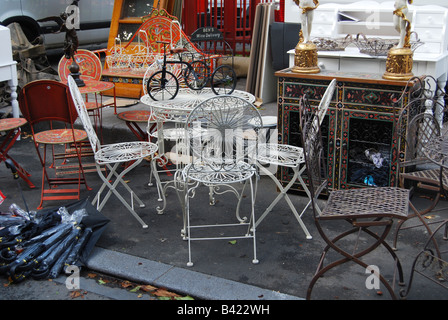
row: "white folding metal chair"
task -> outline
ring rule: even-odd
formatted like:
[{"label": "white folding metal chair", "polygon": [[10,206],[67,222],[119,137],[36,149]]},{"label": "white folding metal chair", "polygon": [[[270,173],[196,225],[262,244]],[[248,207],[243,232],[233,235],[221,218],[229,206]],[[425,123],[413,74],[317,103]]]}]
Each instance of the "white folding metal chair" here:
[{"label": "white folding metal chair", "polygon": [[[217,96],[206,100],[196,107],[190,114],[186,123],[187,135],[186,140],[190,145],[192,160],[174,179],[181,182],[180,196],[183,202],[185,217],[185,234],[188,241],[189,260],[187,265],[192,267],[191,250],[191,241],[197,240],[253,238],[254,263],[258,263],[256,255],[256,247],[254,206],[257,180],[257,173],[256,164],[250,159],[255,159],[255,155],[250,154],[257,152],[258,133],[262,125],[262,119],[257,109],[250,102],[234,96]],[[219,188],[219,193],[232,192],[237,196],[236,223],[221,220],[223,215],[219,214],[215,215],[220,221],[215,221],[209,224],[202,224],[194,225],[190,213],[190,198],[194,196],[199,185],[203,185],[212,190]],[[250,185],[250,209],[249,216],[241,218],[239,211],[246,185]],[[219,234],[203,237],[193,236],[192,232],[199,232],[198,228],[209,229],[220,227]],[[244,234],[235,231],[242,225],[245,230]],[[230,228],[236,232],[229,235]],[[195,218],[201,213],[195,212]]]},{"label": "white folding metal chair", "polygon": [[[303,214],[307,209],[311,203],[311,196],[306,184],[301,176],[305,169],[304,162],[303,148],[286,144],[268,143],[260,143],[258,148],[257,163],[259,168],[262,173],[269,176],[274,182],[280,192],[274,200],[266,209],[257,221],[256,224],[257,227],[272,210],[279,201],[284,198],[299,223],[305,234],[307,239],[313,239],[301,218]],[[297,180],[298,180],[309,199],[308,202],[299,214],[287,193]],[[332,79],[321,99],[317,111],[320,125],[321,124],[327,111],[334,93],[336,85],[336,79]],[[276,170],[271,170],[276,167],[281,166],[291,168],[294,173],[287,185],[283,186],[275,176]]]},{"label": "white folding metal chair", "polygon": [[[152,157],[157,150],[157,145],[153,143],[141,141],[116,143],[114,144],[101,145],[100,141],[97,136],[88,115],[83,98],[73,78],[69,75],[68,80],[69,88],[79,116],[86,131],[91,145],[94,152],[95,163],[97,171],[103,183],[92,202],[97,205],[97,209],[101,211],[112,193],[116,196],[131,213],[141,224],[145,229],[149,226],[141,219],[134,209],[134,199],[139,203],[140,207],[145,207],[143,202],[123,180],[123,176],[125,175],[138,165],[146,157],[150,156]],[[129,192],[131,199],[131,204],[128,203],[116,188],[120,184]],[[117,169],[123,163],[127,164],[124,170],[118,173]],[[101,194],[107,186],[108,192],[101,201]],[[103,173],[101,168],[104,164],[107,168],[107,173]],[[115,179],[112,184],[113,177]]]}]

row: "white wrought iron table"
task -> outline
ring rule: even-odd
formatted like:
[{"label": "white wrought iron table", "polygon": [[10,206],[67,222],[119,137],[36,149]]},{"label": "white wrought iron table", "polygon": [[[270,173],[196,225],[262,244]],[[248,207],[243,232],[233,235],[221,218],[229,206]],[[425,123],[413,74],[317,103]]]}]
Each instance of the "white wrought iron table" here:
[{"label": "white wrought iron table", "polygon": [[[157,128],[155,132],[159,145],[158,154],[153,160],[152,170],[157,170],[156,164],[165,167],[168,161],[169,156],[176,166],[175,171],[182,167],[183,162],[188,161],[189,157],[188,150],[185,149],[184,134],[184,124],[190,112],[202,102],[216,95],[211,88],[204,88],[200,90],[193,90],[189,88],[181,88],[175,98],[170,100],[155,101],[147,94],[141,97],[140,101],[151,108],[152,115],[151,119],[155,119],[157,124]],[[158,175],[155,175],[159,193],[159,201],[163,202],[163,206],[158,206],[157,210],[159,214],[163,213],[166,205],[165,190],[175,181],[169,180],[163,188]],[[234,90],[231,96],[236,96],[246,100],[251,103],[255,102],[255,98],[252,94],[239,90]],[[165,152],[164,140],[176,141],[174,152]],[[163,128],[166,123],[173,123],[175,128]]]}]

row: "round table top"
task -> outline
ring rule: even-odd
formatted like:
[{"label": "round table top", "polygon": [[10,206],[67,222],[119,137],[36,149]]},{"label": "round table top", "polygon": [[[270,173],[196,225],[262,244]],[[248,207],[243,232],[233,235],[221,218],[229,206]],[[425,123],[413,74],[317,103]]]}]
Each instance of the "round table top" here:
[{"label": "round table top", "polygon": [[[187,114],[191,111],[198,105],[205,100],[217,96],[212,90],[211,88],[204,88],[200,90],[193,90],[189,88],[181,88],[175,98],[170,100],[159,101],[155,101],[147,94],[141,97],[141,102],[145,104],[150,106],[155,109],[162,112],[167,112],[169,111]],[[242,91],[238,90],[234,90],[232,95],[246,100],[251,103],[255,102],[255,98],[252,94]]]},{"label": "round table top", "polygon": [[137,122],[147,122],[149,118],[152,114],[152,112],[147,110],[130,110],[119,113],[117,116],[120,119],[124,121]]},{"label": "round table top", "polygon": [[[78,49],[75,55],[75,60],[79,67],[81,75],[81,79],[86,80],[91,79],[93,80],[101,78],[102,70],[101,62],[99,58],[96,54],[91,51],[83,49]],[[58,71],[61,81],[65,83],[67,82],[68,76],[70,73],[69,67],[72,63],[72,59],[67,59],[64,55],[59,62],[58,67]]]},{"label": "round table top", "polygon": [[105,81],[89,80],[83,80],[85,84],[86,85],[82,87],[78,87],[81,94],[96,93],[102,92],[110,89],[114,88],[114,83]]},{"label": "round table top", "polygon": [[22,126],[28,122],[23,118],[6,118],[4,119],[0,119],[0,131],[8,131]]}]

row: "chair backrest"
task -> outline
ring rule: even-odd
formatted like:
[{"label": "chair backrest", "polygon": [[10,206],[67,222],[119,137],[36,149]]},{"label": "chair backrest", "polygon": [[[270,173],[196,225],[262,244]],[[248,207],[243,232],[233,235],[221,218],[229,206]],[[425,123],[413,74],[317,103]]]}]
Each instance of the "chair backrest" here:
[{"label": "chair backrest", "polygon": [[78,115],[83,125],[84,129],[87,133],[91,145],[94,152],[100,148],[100,141],[92,124],[83,99],[78,87],[76,83],[70,74],[68,77],[68,84],[73,101]]},{"label": "chair backrest", "polygon": [[430,163],[430,162],[423,152],[423,148],[430,139],[432,137],[441,136],[441,131],[437,121],[433,115],[427,112],[423,112],[413,117],[408,124],[406,132],[401,138],[406,144],[406,155],[402,166],[412,166],[426,163]]},{"label": "chair backrest", "polygon": [[[78,49],[75,55],[75,60],[79,67],[79,71],[81,75],[81,79],[86,80],[100,80],[102,75],[102,69],[101,62],[98,56],[94,53],[88,50],[82,49]],[[72,63],[72,59],[67,59],[64,55],[59,62],[58,67],[58,72],[61,82],[67,83],[68,76],[70,73],[69,67]]]},{"label": "chair backrest", "polygon": [[27,83],[22,89],[19,94],[19,105],[24,118],[32,125],[44,121],[61,121],[66,123],[73,124],[78,117],[77,112],[70,95],[68,86],[60,82],[52,80],[38,80]]},{"label": "chair backrest", "polygon": [[318,115],[319,120],[319,124],[322,124],[323,120],[328,109],[335,90],[337,80],[333,79],[328,86],[319,104],[317,113]]},{"label": "chair backrest", "polygon": [[206,165],[213,171],[231,171],[237,168],[236,164],[241,164],[242,161],[252,165],[252,159],[256,159],[256,155],[259,136],[260,131],[262,127],[262,119],[258,110],[249,102],[241,98],[233,96],[217,96],[208,99],[199,104],[189,115],[186,123],[187,139],[189,140],[193,158],[193,167],[195,163]]},{"label": "chair backrest", "polygon": [[437,81],[431,76],[424,77],[415,77],[409,81],[409,87],[411,84],[409,99],[400,112],[397,124],[398,136],[401,140],[401,144],[405,143],[406,149],[405,160],[399,164],[402,166],[410,166],[427,163],[429,162],[423,153],[422,148],[430,137],[439,136],[442,132],[436,114],[441,111],[446,113],[446,107],[443,105],[445,100],[445,91],[439,87]]},{"label": "chair backrest", "polygon": [[327,184],[326,167],[324,159],[324,152],[318,116],[315,109],[307,109],[301,102],[300,111],[300,123],[302,140],[302,144],[307,172],[308,182],[308,188],[311,194],[313,209],[316,208],[314,201],[325,188]]}]

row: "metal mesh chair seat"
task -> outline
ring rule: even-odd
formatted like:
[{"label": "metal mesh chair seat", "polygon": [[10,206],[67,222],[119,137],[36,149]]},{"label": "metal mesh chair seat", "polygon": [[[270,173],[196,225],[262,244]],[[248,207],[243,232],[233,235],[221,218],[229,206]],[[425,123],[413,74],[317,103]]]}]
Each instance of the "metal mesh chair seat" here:
[{"label": "metal mesh chair seat", "polygon": [[405,189],[390,187],[378,187],[374,188],[368,188],[344,190],[335,190],[330,193],[326,206],[318,216],[319,219],[364,218],[375,218],[379,216],[384,217],[403,219],[407,218],[409,207],[409,190]]},{"label": "metal mesh chair seat", "polygon": [[146,142],[140,142],[128,142],[118,143],[111,145],[102,145],[100,150],[95,153],[95,159],[100,163],[107,163],[124,162],[133,161],[139,158],[144,158],[148,156],[152,156],[157,150],[157,146],[154,144],[149,144]]},{"label": "metal mesh chair seat", "polygon": [[245,181],[253,176],[257,172],[254,168],[247,163],[243,162],[241,162],[234,164],[228,164],[233,168],[225,169],[213,168],[209,165],[201,164],[201,163],[192,165],[190,163],[184,170],[184,172],[188,178],[206,184],[220,184],[240,182]]},{"label": "metal mesh chair seat", "polygon": [[[407,173],[402,173],[401,176],[406,179],[419,181],[423,183],[434,184],[440,185],[440,169],[429,169],[425,170],[415,171]],[[442,181],[444,189],[448,189],[448,176],[447,172],[442,170]]]},{"label": "metal mesh chair seat", "polygon": [[284,166],[289,167],[294,167],[304,162],[304,157],[302,148],[290,145],[279,144],[269,143],[264,144],[259,144],[258,149],[257,160],[262,163],[267,163],[271,164]]}]

